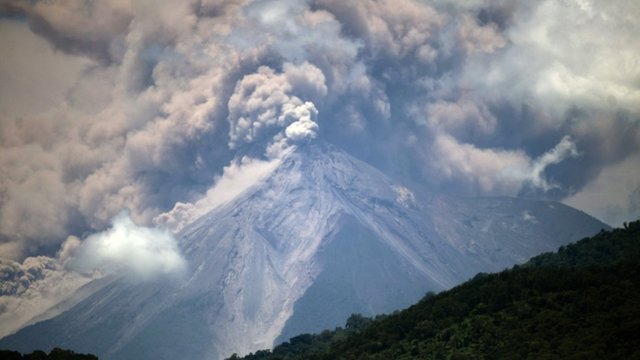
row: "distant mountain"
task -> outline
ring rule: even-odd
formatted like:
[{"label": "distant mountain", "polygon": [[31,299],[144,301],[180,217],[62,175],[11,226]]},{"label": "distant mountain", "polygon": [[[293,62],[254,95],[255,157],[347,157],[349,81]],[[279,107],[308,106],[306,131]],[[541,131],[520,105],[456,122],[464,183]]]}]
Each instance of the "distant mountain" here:
[{"label": "distant mountain", "polygon": [[262,350],[241,359],[252,360],[424,359],[640,359],[640,229],[640,220],[623,229],[605,232],[560,249],[557,253],[548,253],[534,258],[526,264],[497,274],[482,274],[451,290],[435,295],[428,295],[415,305],[401,312],[371,320],[358,315],[350,316],[345,327],[315,335],[304,334],[295,337],[271,351]]},{"label": "distant mountain", "polygon": [[457,198],[423,193],[409,185],[395,181],[371,166],[327,144],[316,142],[301,147],[289,154],[265,180],[183,228],[179,234],[181,249],[190,266],[188,279],[180,284],[162,281],[139,284],[116,278],[107,278],[91,284],[97,290],[57,317],[35,324],[1,340],[0,347],[24,351],[61,346],[99,355],[101,359],[220,359],[235,352],[242,354],[269,347],[298,333],[314,332],[340,325],[351,312],[371,315],[403,308],[417,301],[428,291],[440,291],[457,285],[479,272],[497,271],[608,227],[590,216],[559,203],[508,198]]}]

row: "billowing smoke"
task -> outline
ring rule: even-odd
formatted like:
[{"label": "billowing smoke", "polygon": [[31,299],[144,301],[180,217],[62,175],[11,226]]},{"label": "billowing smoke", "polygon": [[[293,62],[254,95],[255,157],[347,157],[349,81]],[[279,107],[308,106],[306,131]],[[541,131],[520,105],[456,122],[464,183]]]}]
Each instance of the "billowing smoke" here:
[{"label": "billowing smoke", "polygon": [[[230,148],[236,148],[243,144],[257,142],[263,138],[287,141],[294,143],[315,138],[318,132],[318,125],[315,121],[318,113],[317,109],[313,102],[306,99],[320,99],[326,95],[325,78],[321,70],[306,62],[298,66],[285,62],[283,74],[276,74],[271,68],[263,66],[258,69],[256,73],[244,76],[237,84],[228,104],[230,128]],[[268,154],[273,157],[278,154]],[[297,96],[303,96],[304,100]]]},{"label": "billowing smoke", "polygon": [[0,46],[5,50],[0,65],[0,255],[17,260],[39,254],[53,255],[69,235],[89,234],[107,228],[111,219],[126,208],[135,224],[152,227],[158,223],[177,228],[250,186],[252,174],[263,177],[285,152],[310,141],[328,141],[395,176],[408,178],[428,190],[461,194],[531,196],[566,201],[615,225],[639,216],[640,178],[635,170],[640,154],[640,45],[638,41],[640,6],[637,1],[466,1],[370,0],[351,2],[329,0],[183,1],[35,1],[0,0]]},{"label": "billowing smoke", "polygon": [[10,260],[0,259],[0,311],[0,336],[7,335],[27,324],[34,316],[44,312],[66,298],[78,288],[90,281],[93,277],[66,270],[60,257],[56,258],[38,256],[25,258],[21,263]]},{"label": "billowing smoke", "polygon": [[203,196],[192,203],[188,203],[178,202],[171,211],[159,215],[155,221],[163,226],[176,232],[182,229],[183,226],[192,222],[219,206],[224,204],[233,199],[244,191],[258,184],[268,176],[280,163],[281,157],[276,157],[267,161],[244,156],[240,160],[235,162],[224,168],[223,174],[215,180],[215,185],[210,188]]},{"label": "billowing smoke", "polygon": [[513,151],[486,149],[479,149],[469,144],[458,143],[454,138],[448,135],[443,135],[436,138],[432,152],[435,157],[433,161],[442,175],[456,181],[466,182],[466,186],[476,188],[481,192],[487,194],[504,194],[515,196],[526,187],[547,191],[559,187],[559,185],[548,181],[544,176],[544,171],[548,166],[557,164],[569,157],[574,157],[578,155],[575,145],[568,136],[564,137],[555,147],[538,158],[532,159],[521,150]]}]

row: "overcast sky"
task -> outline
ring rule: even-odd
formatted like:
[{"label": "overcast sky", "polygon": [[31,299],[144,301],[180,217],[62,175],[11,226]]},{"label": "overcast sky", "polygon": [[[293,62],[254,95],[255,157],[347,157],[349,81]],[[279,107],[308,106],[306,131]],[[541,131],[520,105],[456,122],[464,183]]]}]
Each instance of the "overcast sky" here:
[{"label": "overcast sky", "polygon": [[310,139],[329,141],[396,177],[433,191],[469,195],[507,195],[563,201],[615,226],[640,217],[640,2],[574,0],[528,1],[295,0],[225,1],[22,1],[0,0],[0,256],[21,261],[27,256],[55,254],[70,236],[82,238],[108,227],[114,216],[127,209],[136,225],[155,226],[185,205],[201,202],[222,178],[227,189],[243,189],[246,180],[270,168],[286,146]]}]

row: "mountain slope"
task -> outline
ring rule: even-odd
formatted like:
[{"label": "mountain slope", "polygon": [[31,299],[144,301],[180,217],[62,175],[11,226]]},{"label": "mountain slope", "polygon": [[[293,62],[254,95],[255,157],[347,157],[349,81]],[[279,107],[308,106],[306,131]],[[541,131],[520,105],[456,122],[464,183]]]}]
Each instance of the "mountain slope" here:
[{"label": "mountain slope", "polygon": [[640,274],[640,221],[635,221],[628,228],[605,232],[560,249],[557,253],[548,253],[534,258],[526,264],[497,274],[482,274],[451,290],[435,295],[430,295],[409,308],[393,315],[372,320],[356,316],[349,317],[346,328],[314,335],[299,335],[271,351],[261,351],[243,358],[247,360],[380,359],[500,359],[506,358],[531,359],[551,358],[556,359],[634,359],[640,357]]},{"label": "mountain slope", "polygon": [[290,153],[264,181],[185,227],[179,233],[181,249],[190,266],[189,276],[181,282],[156,281],[139,284],[116,278],[103,279],[99,290],[59,316],[29,327],[0,341],[0,346],[26,351],[36,347],[45,349],[60,346],[97,354],[106,359],[221,358],[235,352],[244,353],[272,346],[274,342],[300,332],[311,332],[338,325],[351,313],[376,314],[408,306],[428,291],[438,291],[455,286],[478,272],[496,271],[608,227],[583,213],[558,203],[505,198],[455,198],[422,193],[397,183],[374,168],[326,144],[314,143]]}]

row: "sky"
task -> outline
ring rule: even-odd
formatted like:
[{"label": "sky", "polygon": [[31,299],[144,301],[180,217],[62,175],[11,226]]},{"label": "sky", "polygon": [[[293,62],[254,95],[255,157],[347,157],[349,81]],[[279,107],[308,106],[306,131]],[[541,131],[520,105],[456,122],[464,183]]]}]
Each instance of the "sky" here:
[{"label": "sky", "polygon": [[[20,302],[10,296],[27,293],[33,301],[19,305],[43,307],[59,299],[39,287],[46,278],[79,287],[107,265],[146,277],[150,273],[179,273],[184,265],[170,232],[242,191],[273,169],[292,146],[307,141],[327,141],[399,179],[433,192],[470,196],[513,196],[560,201],[584,211],[613,226],[640,218],[640,25],[639,1],[559,0],[540,1],[472,0],[302,0],[80,1],[68,0],[34,1],[0,0],[0,257],[0,272],[17,282],[6,282],[0,295],[0,323],[11,314],[14,325],[26,320],[8,312]],[[151,259],[149,269],[137,269],[133,254]],[[120,250],[116,234],[123,234],[134,252]]]}]

